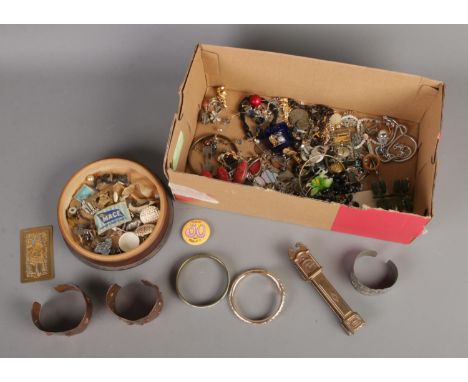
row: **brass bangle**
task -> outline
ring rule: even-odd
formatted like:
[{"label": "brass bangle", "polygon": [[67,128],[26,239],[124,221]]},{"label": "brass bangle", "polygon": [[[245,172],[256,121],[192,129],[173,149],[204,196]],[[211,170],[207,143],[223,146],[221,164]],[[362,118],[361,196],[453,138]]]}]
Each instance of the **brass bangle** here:
[{"label": "brass bangle", "polygon": [[[250,269],[237,276],[235,280],[232,282],[231,287],[229,293],[229,304],[232,310],[237,317],[241,320],[247,323],[252,324],[265,324],[270,322],[277,317],[282,310],[284,305],[286,293],[283,285],[279,279],[265,269],[256,268],[254,269]],[[236,302],[235,295],[238,286],[243,279],[252,274],[259,274],[264,276],[272,280],[280,294],[280,302],[278,308],[269,315],[263,318],[259,319],[252,319],[242,314]]]},{"label": "brass bangle", "polygon": [[[229,272],[226,265],[217,257],[213,255],[205,253],[201,253],[190,257],[183,262],[180,266],[177,272],[176,279],[176,291],[179,298],[185,303],[190,306],[200,308],[210,307],[215,305],[225,297],[228,291],[230,282],[230,277]],[[180,288],[180,279],[183,269],[190,263],[194,261],[202,258],[214,260],[216,262],[222,267],[225,273],[226,280],[226,284],[220,296],[206,303],[199,304],[189,301],[183,294]]]}]

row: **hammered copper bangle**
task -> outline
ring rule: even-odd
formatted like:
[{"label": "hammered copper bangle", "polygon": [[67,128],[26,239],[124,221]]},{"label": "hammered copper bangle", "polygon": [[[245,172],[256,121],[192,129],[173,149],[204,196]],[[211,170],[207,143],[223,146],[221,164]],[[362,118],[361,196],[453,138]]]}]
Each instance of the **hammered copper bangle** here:
[{"label": "hammered copper bangle", "polygon": [[[282,310],[285,302],[285,297],[286,295],[284,287],[280,280],[275,276],[266,270],[264,269],[257,268],[253,269],[249,269],[238,276],[236,278],[232,283],[229,293],[229,304],[234,314],[241,320],[247,323],[252,324],[266,324],[270,322],[276,318]],[[264,276],[272,280],[276,287],[280,295],[280,302],[276,310],[267,316],[263,318],[259,319],[253,319],[246,316],[242,314],[236,302],[235,294],[240,282],[248,276],[253,274],[259,274]]]},{"label": "hammered copper bangle", "polygon": [[31,312],[32,320],[36,327],[43,332],[48,335],[54,335],[52,334],[70,336],[78,334],[84,331],[87,327],[89,323],[92,313],[92,301],[77,285],[73,284],[60,284],[54,288],[57,292],[62,293],[68,291],[75,291],[81,293],[85,302],[86,306],[85,310],[81,319],[79,323],[74,327],[70,329],[65,330],[61,330],[47,329],[41,324],[40,319],[41,304],[37,302],[33,303]]},{"label": "hammered copper bangle", "polygon": [[106,295],[106,304],[109,309],[120,319],[130,325],[136,324],[143,325],[157,318],[161,312],[163,307],[163,301],[162,294],[159,289],[158,286],[146,280],[141,280],[142,284],[152,289],[155,295],[155,301],[153,306],[149,312],[145,315],[136,319],[132,319],[128,317],[124,317],[122,314],[118,313],[115,306],[116,302],[117,295],[121,287],[117,284],[112,284],[108,289]]},{"label": "hammered copper bangle", "polygon": [[[176,291],[179,298],[185,303],[190,306],[200,308],[210,307],[215,305],[225,297],[228,291],[230,282],[230,277],[229,272],[226,265],[217,257],[213,255],[204,253],[201,253],[190,257],[183,262],[180,266],[177,272],[176,279]],[[202,258],[214,260],[216,262],[222,267],[225,273],[226,283],[224,288],[220,296],[215,298],[212,300],[205,303],[200,303],[200,304],[189,301],[183,294],[180,288],[180,279],[183,269],[190,263],[194,261]]]}]

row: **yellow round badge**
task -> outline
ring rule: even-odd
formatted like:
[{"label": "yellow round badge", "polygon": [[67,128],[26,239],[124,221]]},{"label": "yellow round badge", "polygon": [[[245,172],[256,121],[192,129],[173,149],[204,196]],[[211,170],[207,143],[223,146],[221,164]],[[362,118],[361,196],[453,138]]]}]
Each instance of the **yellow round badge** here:
[{"label": "yellow round badge", "polygon": [[182,229],[182,236],[185,242],[191,245],[200,245],[204,243],[209,239],[211,232],[210,226],[206,221],[199,219],[193,219],[186,222]]}]

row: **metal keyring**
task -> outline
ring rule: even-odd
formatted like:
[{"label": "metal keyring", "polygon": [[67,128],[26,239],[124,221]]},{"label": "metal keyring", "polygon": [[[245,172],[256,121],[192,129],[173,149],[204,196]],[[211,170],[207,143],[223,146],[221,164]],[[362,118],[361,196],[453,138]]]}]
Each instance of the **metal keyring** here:
[{"label": "metal keyring", "polygon": [[[247,323],[254,324],[265,324],[270,322],[277,317],[282,310],[285,302],[286,293],[283,285],[279,279],[265,269],[255,268],[246,271],[236,277],[231,286],[229,293],[229,303],[232,310],[237,317],[241,320]],[[279,292],[281,300],[279,305],[276,310],[269,315],[264,318],[260,319],[252,319],[243,315],[240,310],[235,300],[235,293],[240,282],[248,276],[253,274],[259,274],[264,276],[272,280]]]},{"label": "metal keyring", "polygon": [[[216,304],[225,297],[228,291],[230,282],[230,276],[227,267],[220,259],[213,255],[204,253],[202,253],[190,257],[183,262],[180,266],[177,272],[176,279],[176,291],[179,298],[185,303],[190,306],[200,308],[210,307]],[[211,259],[220,264],[225,272],[226,284],[221,295],[216,299],[203,304],[198,304],[191,302],[185,297],[181,291],[179,286],[181,274],[183,269],[190,263],[194,261],[202,258]]]}]

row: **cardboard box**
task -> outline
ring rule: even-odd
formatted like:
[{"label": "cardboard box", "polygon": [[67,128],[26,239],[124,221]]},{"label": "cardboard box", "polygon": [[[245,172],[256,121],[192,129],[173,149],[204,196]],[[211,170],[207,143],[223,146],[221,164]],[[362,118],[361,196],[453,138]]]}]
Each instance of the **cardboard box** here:
[{"label": "cardboard box", "polygon": [[[164,166],[169,185],[176,199],[191,204],[325,229],[403,243],[409,243],[424,232],[426,224],[433,218],[433,193],[437,167],[437,148],[440,136],[444,91],[444,83],[419,76],[334,62],[275,53],[208,45],[198,45],[180,91],[180,103],[170,132]],[[186,172],[187,156],[193,138],[214,131],[213,126],[198,123],[199,110],[204,97],[213,94],[214,87],[225,85],[228,95],[228,106],[234,113],[241,98],[250,94],[258,94],[267,97],[279,96],[290,97],[308,104],[324,104],[334,108],[377,116],[390,115],[408,126],[408,133],[418,140],[419,150],[410,161],[404,163],[384,164],[381,177],[389,181],[408,177],[412,185],[414,214],[371,208],[358,208],[307,198],[289,195],[256,187],[229,183],[192,174]],[[231,138],[244,137],[240,121],[234,118],[222,133]]]}]

